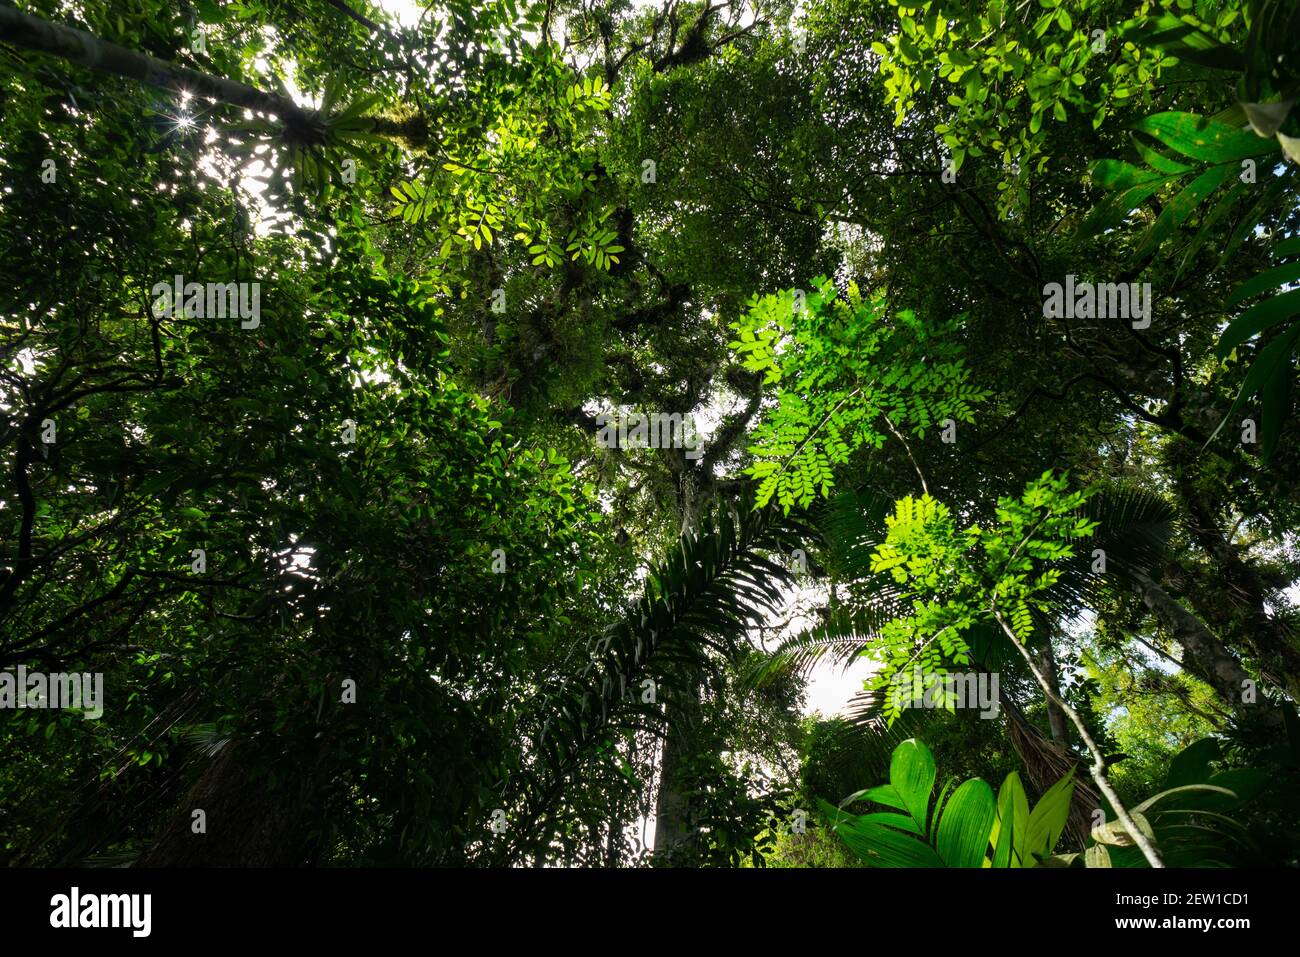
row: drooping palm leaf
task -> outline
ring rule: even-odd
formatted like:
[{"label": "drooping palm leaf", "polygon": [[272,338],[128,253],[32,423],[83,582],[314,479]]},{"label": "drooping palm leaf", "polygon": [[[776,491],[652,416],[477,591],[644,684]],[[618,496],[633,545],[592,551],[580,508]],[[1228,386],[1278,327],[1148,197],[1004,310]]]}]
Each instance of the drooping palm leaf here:
[{"label": "drooping palm leaf", "polygon": [[821,622],[781,640],[766,661],[746,675],[749,681],[760,685],[776,675],[792,671],[806,674],[825,660],[845,668],[873,641],[882,626],[904,611],[898,586],[891,577],[870,572],[870,557],[885,537],[885,517],[891,506],[885,497],[846,489],[837,493],[814,514],[823,547],[822,565],[833,580],[847,585],[851,593],[847,603],[830,608]]},{"label": "drooping palm leaf", "polygon": [[1174,529],[1175,515],[1173,508],[1164,498],[1148,490],[1130,486],[1108,488],[1091,497],[1083,509],[1083,516],[1098,523],[1094,533],[1072,557],[1059,563],[1060,579],[1050,592],[1054,610],[1064,617],[1073,617],[1074,613],[1089,606],[1099,590],[1111,588],[1136,572],[1149,574],[1161,564]]},{"label": "drooping palm leaf", "polygon": [[619,728],[635,727],[662,732],[666,726],[663,709],[640,692],[646,680],[669,689],[686,674],[710,668],[710,651],[733,658],[748,650],[747,633],[777,611],[794,579],[791,569],[764,556],[808,547],[815,533],[802,517],[782,515],[778,509],[723,508],[704,518],[646,577],[642,596],[624,619],[587,643],[588,660],[581,668],[573,667],[539,696],[531,750],[532,762],[517,778],[513,803],[524,822],[506,852],[513,857],[545,842],[545,828],[537,825],[551,807],[566,781],[597,744]]}]

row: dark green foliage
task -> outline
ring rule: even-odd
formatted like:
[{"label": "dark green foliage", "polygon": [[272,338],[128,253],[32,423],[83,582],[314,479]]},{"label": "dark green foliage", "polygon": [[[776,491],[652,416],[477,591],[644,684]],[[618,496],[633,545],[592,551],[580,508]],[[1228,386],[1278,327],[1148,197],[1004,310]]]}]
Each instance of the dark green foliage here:
[{"label": "dark green foliage", "polygon": [[[1193,865],[1296,864],[1295,700],[1300,694],[1300,445],[1295,439],[1300,14],[1292,0],[748,0],[744,1],[429,0],[412,19],[371,2],[26,0],[0,7],[0,690],[17,671],[103,675],[103,715],[0,702],[0,862],[23,865],[450,866],[850,866],[833,825],[874,865],[1159,864]],[[1070,282],[1152,289],[1142,316],[1053,308],[1054,290]],[[807,679],[862,661],[875,668],[839,718],[808,718]],[[611,441],[602,423],[629,412],[694,419],[700,443]],[[998,683],[990,714],[951,699],[926,703],[906,677],[957,674]],[[177,275],[201,294],[168,309]],[[194,807],[210,811],[202,841],[190,825]],[[257,313],[236,314],[255,283]]]}]

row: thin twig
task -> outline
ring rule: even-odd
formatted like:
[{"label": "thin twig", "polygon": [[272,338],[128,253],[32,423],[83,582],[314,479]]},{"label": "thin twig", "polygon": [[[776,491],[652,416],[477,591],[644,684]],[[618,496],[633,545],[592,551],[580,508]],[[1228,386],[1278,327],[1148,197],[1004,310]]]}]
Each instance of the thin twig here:
[{"label": "thin twig", "polygon": [[1070,719],[1094,759],[1091,769],[1091,775],[1098,788],[1110,803],[1123,827],[1134,841],[1152,868],[1165,868],[1164,863],[1155,847],[1138,827],[1112,787],[1105,774],[1105,761],[1103,753],[1092,738],[1079,716],[1052,688],[1036,665],[1028,651],[1009,627],[994,603],[991,607],[995,619],[1021,655],[1048,699],[1058,706]]},{"label": "thin twig", "polygon": [[902,444],[921,484],[923,494],[928,495],[928,486],[924,475],[905,438],[897,428],[887,414],[882,411],[882,415],[887,424],[889,429]]}]

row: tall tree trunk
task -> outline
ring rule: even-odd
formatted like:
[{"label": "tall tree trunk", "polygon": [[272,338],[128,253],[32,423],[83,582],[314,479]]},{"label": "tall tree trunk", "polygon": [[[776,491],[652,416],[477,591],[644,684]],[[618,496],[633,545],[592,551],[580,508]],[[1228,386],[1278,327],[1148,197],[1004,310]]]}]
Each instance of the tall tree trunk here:
[{"label": "tall tree trunk", "polygon": [[[1067,718],[1062,710],[1050,697],[1045,695],[1046,708],[1052,741],[1063,748],[1068,748],[1069,742]],[[1050,635],[1035,654],[1041,671],[1055,694],[1060,697],[1060,689],[1056,663]]]},{"label": "tall tree trunk", "polygon": [[[301,867],[315,864],[315,853],[308,838],[314,787],[310,777],[291,769],[279,787],[270,786],[265,777],[256,774],[249,759],[250,744],[230,742],[213,757],[147,851],[134,864],[138,867]],[[196,811],[202,811],[203,833],[196,833]]]},{"label": "tall tree trunk", "polygon": [[607,829],[604,862],[604,868],[615,868],[619,867],[622,823],[616,816],[612,816],[607,822]]},{"label": "tall tree trunk", "polygon": [[1186,525],[1194,541],[1211,561],[1214,571],[1209,581],[1202,581],[1189,595],[1206,619],[1218,625],[1220,633],[1234,642],[1255,659],[1262,676],[1281,687],[1294,697],[1300,697],[1300,649],[1296,643],[1296,636],[1287,622],[1270,613],[1268,605],[1273,591],[1233,543],[1219,520],[1221,501],[1215,489],[1205,487],[1200,480],[1198,452],[1190,443],[1176,443],[1167,455],[1175,480],[1175,487],[1186,513]]},{"label": "tall tree trunk", "polygon": [[[656,808],[656,825],[653,851],[656,857],[673,858],[674,852],[687,851],[696,835],[690,824],[691,807],[683,772],[695,747],[692,734],[700,718],[699,694],[704,675],[694,671],[686,677],[684,691],[665,704],[668,711],[669,728],[664,740]],[[700,501],[684,457],[676,450],[669,450],[668,455],[676,477],[676,500],[682,535],[697,526],[701,509],[707,505]]]},{"label": "tall tree trunk", "polygon": [[655,856],[670,859],[689,850],[696,836],[690,824],[691,810],[684,772],[694,747],[693,732],[699,720],[699,704],[695,697],[696,688],[691,688],[667,705],[669,709],[670,726],[664,741],[656,808],[656,821],[653,851]]},{"label": "tall tree trunk", "polygon": [[1145,573],[1134,570],[1132,577],[1138,596],[1183,650],[1182,665],[1191,673],[1206,682],[1234,713],[1239,714],[1248,709],[1243,692],[1250,677],[1238,660],[1195,614],[1186,609]]}]

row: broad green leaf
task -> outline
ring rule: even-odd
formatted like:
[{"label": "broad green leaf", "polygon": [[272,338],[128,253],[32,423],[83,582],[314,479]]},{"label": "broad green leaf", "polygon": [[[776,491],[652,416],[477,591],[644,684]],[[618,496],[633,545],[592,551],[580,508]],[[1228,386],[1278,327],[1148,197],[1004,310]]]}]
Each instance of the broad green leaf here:
[{"label": "broad green leaf", "polygon": [[1139,259],[1157,250],[1163,241],[1173,233],[1204,200],[1227,181],[1234,172],[1234,168],[1227,164],[1213,167],[1197,177],[1165,205],[1156,221],[1148,231],[1134,254]]},{"label": "broad green leaf", "polygon": [[[993,868],[1007,868],[1020,866],[1019,854],[1014,853],[1014,831],[1017,818],[1014,806],[1010,805],[1004,809],[999,806],[999,813],[990,833],[990,844],[992,848],[992,857],[988,865]],[[1001,794],[998,802],[1001,804]]]},{"label": "broad green leaf", "polygon": [[935,762],[929,749],[917,739],[908,739],[900,744],[893,753],[890,769],[890,784],[906,809],[923,833],[925,828],[929,803],[936,776]]},{"label": "broad green leaf", "polygon": [[1221,754],[1221,747],[1216,739],[1208,737],[1197,740],[1180,751],[1172,760],[1164,782],[1164,788],[1169,789],[1185,785],[1205,783],[1210,775],[1210,762],[1219,758]]},{"label": "broad green leaf", "polygon": [[819,808],[836,833],[855,854],[869,865],[881,867],[927,868],[943,866],[943,861],[932,847],[922,840],[880,824],[862,820],[819,800]]},{"label": "broad green leaf", "polygon": [[1167,112],[1145,117],[1135,125],[1135,130],[1148,134],[1178,152],[1193,159],[1215,163],[1232,162],[1247,158],[1263,156],[1276,151],[1276,147],[1271,141],[1262,139],[1250,131],[1237,129],[1207,118],[1188,113]]},{"label": "broad green leaf", "polygon": [[1031,818],[1028,800],[1017,772],[1010,772],[999,791],[997,803],[998,819],[994,834],[1006,831],[1012,838],[1007,844],[1007,859],[1001,863],[995,862],[997,867],[1013,867],[1032,866],[1032,859],[1027,856],[1029,824]]},{"label": "broad green leaf", "polygon": [[992,790],[985,781],[975,778],[965,782],[955,790],[942,812],[936,839],[936,849],[947,867],[973,868],[982,866],[996,812]]},{"label": "broad green leaf", "polygon": [[1052,853],[1068,819],[1074,788],[1074,769],[1053,785],[1041,798],[1030,813],[1026,839],[1026,855],[1031,858],[1046,857]]},{"label": "broad green leaf", "polygon": [[1164,790],[1144,801],[1130,812],[1135,815],[1144,815],[1162,802],[1167,802],[1176,796],[1183,795],[1198,795],[1215,794],[1226,795],[1235,799],[1237,795],[1229,789],[1207,784],[1190,784]]},{"label": "broad green leaf", "polygon": [[914,821],[907,815],[888,812],[872,812],[855,817],[859,822],[878,824],[891,826],[910,833],[915,834],[919,837],[923,836],[916,826]]},{"label": "broad green leaf", "polygon": [[835,828],[845,843],[867,863],[873,866],[915,868],[938,868],[944,866],[944,861],[929,845],[916,838],[888,828],[876,825],[856,825],[851,823]]},{"label": "broad green leaf", "polygon": [[1094,163],[1091,170],[1091,178],[1094,184],[1107,190],[1128,189],[1161,178],[1159,174],[1123,161],[1111,159],[1101,159]]},{"label": "broad green leaf", "polygon": [[1130,134],[1130,138],[1135,148],[1143,160],[1155,171],[1168,174],[1182,174],[1190,172],[1194,167],[1175,160],[1167,156],[1159,150],[1151,146],[1145,139],[1134,134]]},{"label": "broad green leaf", "polygon": [[1234,320],[1224,332],[1215,350],[1219,358],[1224,358],[1235,348],[1272,326],[1290,319],[1300,312],[1300,288],[1270,298],[1250,307]]},{"label": "broad green leaf", "polygon": [[1265,292],[1300,280],[1300,260],[1271,268],[1245,281],[1236,288],[1224,303],[1225,308],[1231,308],[1243,301]]}]

